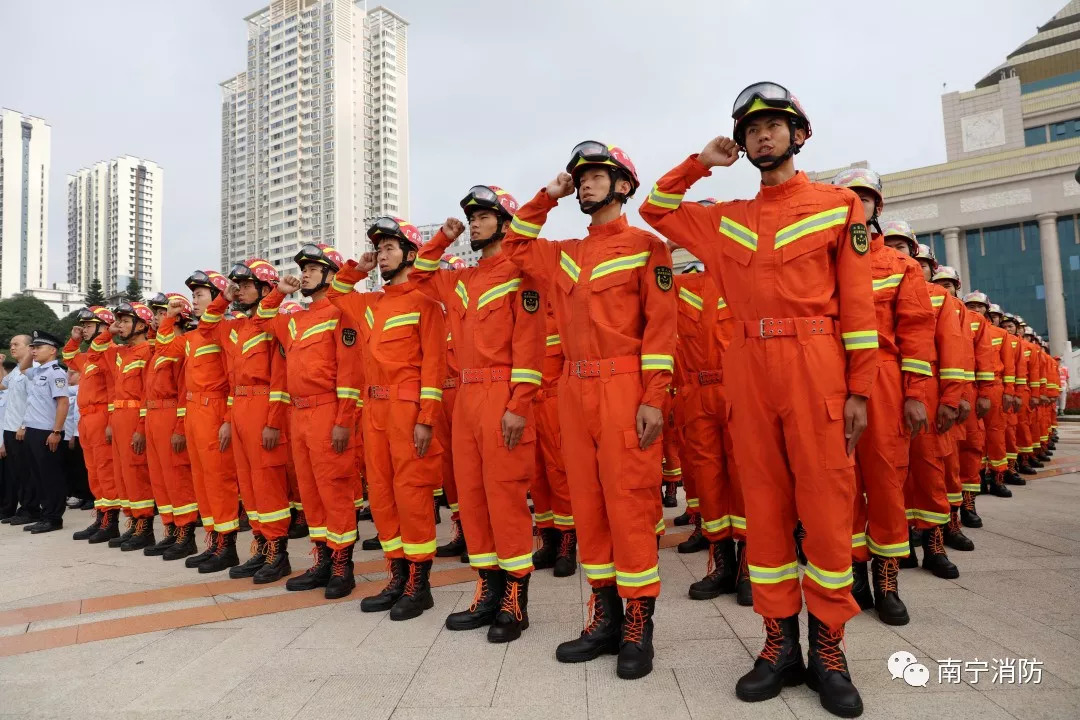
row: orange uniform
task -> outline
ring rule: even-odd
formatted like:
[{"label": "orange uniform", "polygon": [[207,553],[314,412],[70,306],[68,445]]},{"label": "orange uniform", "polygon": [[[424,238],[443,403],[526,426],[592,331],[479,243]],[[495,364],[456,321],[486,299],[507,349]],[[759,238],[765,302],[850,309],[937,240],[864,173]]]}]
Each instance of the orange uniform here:
[{"label": "orange uniform", "polygon": [[1021,420],[1029,395],[1027,384],[1027,359],[1024,355],[1024,350],[1021,338],[1016,335],[1010,334],[1007,340],[1008,350],[1012,352],[1014,366],[1013,391],[1014,396],[1020,398],[1020,407],[1006,415],[1006,456],[1011,469],[1015,472],[1022,448],[1026,444],[1021,440],[1025,437],[1020,430]]},{"label": "orange uniform", "polygon": [[947,500],[951,506],[958,507],[962,502],[962,484],[960,468],[960,448],[967,440],[969,427],[974,435],[974,440],[978,441],[981,434],[981,428],[975,415],[976,390],[974,383],[976,375],[975,354],[976,342],[975,331],[966,306],[956,297],[947,292],[945,302],[944,311],[952,311],[958,319],[962,340],[961,347],[963,355],[962,365],[964,385],[961,395],[971,408],[968,418],[963,423],[957,422],[950,431],[951,441],[948,454],[944,457]]},{"label": "orange uniform", "polygon": [[[113,375],[113,410],[111,422],[114,448],[119,454],[120,462],[118,475],[123,489],[123,497],[134,518],[153,518],[155,504],[146,451],[141,454],[135,453],[132,444],[133,434],[137,432],[146,437],[144,397],[145,393],[145,373],[153,352],[153,346],[149,341],[133,346],[114,346],[105,351],[102,362],[110,368]],[[99,338],[103,341],[112,339],[106,330]]]},{"label": "orange uniform", "polygon": [[549,297],[545,297],[545,351],[541,370],[543,378],[540,390],[537,394],[534,410],[538,437],[536,459],[537,466],[530,487],[530,491],[534,506],[534,522],[538,528],[557,528],[563,531],[575,529],[570,493],[562,451],[562,442],[558,412],[558,393],[565,360],[554,307]]},{"label": "orange uniform", "polygon": [[[312,542],[325,544],[332,550],[341,550],[356,543],[355,487],[357,440],[355,430],[357,413],[361,405],[361,360],[354,347],[358,338],[357,325],[327,299],[315,300],[305,310],[279,316],[278,309],[286,296],[276,288],[261,300],[255,314],[256,327],[269,330],[284,349],[289,360],[286,364],[287,401],[292,403],[289,435],[302,503]],[[335,451],[330,441],[334,426],[350,430],[347,446],[341,454]]]},{"label": "orange uniform", "polygon": [[850,532],[855,491],[854,457],[846,452],[844,409],[848,395],[869,396],[877,373],[878,344],[868,252],[869,240],[861,203],[850,189],[812,183],[802,171],[778,186],[762,186],[754,200],[703,205],[680,202],[692,183],[711,174],[693,155],[660,179],[639,211],[649,224],[694,254],[709,268],[729,308],[720,315],[733,319],[732,341],[724,357],[725,388],[731,408],[731,429],[746,507],[748,564],[756,612],[768,618],[787,618],[798,613],[803,604],[792,532],[801,517],[807,533],[804,548],[808,561],[802,585],[809,611],[829,627],[840,626],[860,611],[849,590],[852,581]]},{"label": "orange uniform", "polygon": [[682,434],[682,458],[686,471],[684,477],[693,479],[695,493],[687,490],[688,510],[700,512],[702,532],[713,543],[732,536],[741,540],[745,535],[746,525],[741,488],[733,457],[733,444],[729,430],[729,408],[723,384],[723,354],[731,339],[724,333],[730,332],[730,325],[719,322],[719,314],[727,308],[710,271],[676,276],[678,299],[676,381],[678,386],[675,421]]},{"label": "orange uniform", "polygon": [[[412,281],[385,287],[381,293],[354,293],[351,288],[367,276],[351,263],[337,273],[327,297],[359,331],[358,344],[363,350],[363,377],[367,385],[364,394],[364,449],[371,511],[382,546],[387,558],[405,558],[417,563],[433,558],[436,546],[432,496],[440,483],[442,441],[434,432],[426,454],[419,458],[414,441],[414,428],[418,423],[435,428],[442,412],[442,388],[446,375],[446,331],[443,312],[437,303],[420,292]],[[353,352],[354,361],[360,361],[360,354]]]},{"label": "orange uniform", "polygon": [[456,401],[459,379],[459,370],[454,349],[452,332],[447,334],[447,376],[443,383],[443,421],[439,423],[437,431],[441,432],[440,443],[443,447],[442,474],[443,491],[450,510],[452,521],[459,521],[460,513],[457,488],[454,476],[450,426]]},{"label": "orange uniform", "polygon": [[[1008,341],[1008,333],[1004,329],[994,326],[987,320],[982,320],[984,331],[989,336],[990,352],[984,368],[975,372],[980,396],[991,399],[991,409],[983,419],[985,435],[985,446],[984,459],[993,473],[1000,474],[1007,470],[1007,454],[1005,436],[1006,419],[1002,402],[1004,393],[1012,394],[1015,377],[1015,363]],[[973,474],[965,476],[962,490],[978,494],[981,487],[977,471]]]},{"label": "orange uniform", "polygon": [[656,535],[659,504],[656,472],[662,461],[662,443],[658,441],[641,450],[635,420],[641,404],[665,411],[674,367],[675,337],[675,308],[670,254],[665,244],[652,234],[629,225],[625,215],[603,225],[590,225],[587,239],[550,242],[538,237],[548,214],[558,204],[543,190],[519,209],[503,242],[503,251],[528,274],[550,289],[566,363],[559,388],[559,417],[563,452],[579,541],[581,565],[592,587],[616,585],[622,598],[657,597],[660,587]]},{"label": "orange uniform", "polygon": [[[221,452],[218,435],[220,426],[231,420],[228,398],[230,390],[226,362],[222,347],[215,339],[215,319],[203,316],[198,327],[184,334],[182,342],[159,348],[161,357],[182,357],[184,364],[183,411],[185,432],[199,510],[204,528],[223,535],[238,530],[239,497],[232,443]],[[174,332],[177,317],[166,317],[159,326],[158,333],[166,337]]]},{"label": "orange uniform", "polygon": [[904,421],[903,407],[906,400],[915,400],[927,407],[931,404],[928,395],[933,391],[934,315],[929,293],[918,262],[886,246],[882,236],[874,236],[869,253],[878,330],[879,364],[873,392],[868,401],[868,427],[857,448],[857,480],[852,537],[852,556],[856,561],[867,562],[871,554],[881,557],[904,557],[909,551],[904,482],[908,473],[911,438]]},{"label": "orange uniform", "polygon": [[[498,568],[520,578],[532,571],[532,521],[526,497],[536,462],[536,427],[533,412],[534,400],[542,382],[545,324],[541,294],[532,279],[526,276],[502,253],[479,260],[478,266],[461,270],[439,270],[439,260],[451,241],[440,231],[420,249],[410,280],[423,292],[446,306],[452,336],[471,339],[455,348],[456,361],[460,367],[460,383],[452,421],[454,472],[461,509],[461,519],[471,565],[478,569]],[[509,451],[504,445],[501,422],[506,411],[525,418],[525,427],[518,445]]]},{"label": "orange uniform", "polygon": [[184,435],[185,413],[180,398],[184,384],[182,353],[183,336],[174,332],[169,336],[158,334],[154,342],[155,350],[145,374],[146,442],[151,481],[155,497],[163,522],[181,526],[194,523],[198,512],[198,505],[193,483],[190,458],[186,448],[179,453],[174,452],[172,445],[173,434]]},{"label": "orange uniform", "polygon": [[102,341],[100,335],[90,342],[89,351],[80,352],[80,343],[71,338],[63,349],[64,364],[82,374],[77,399],[80,415],[79,436],[88,473],[89,486],[95,498],[95,508],[100,511],[120,509],[122,492],[118,483],[113,460],[113,451],[105,435],[111,416],[110,409],[114,401],[112,373],[104,360],[104,353],[110,346],[110,340]]},{"label": "orange uniform", "polygon": [[[1002,392],[1001,379],[1003,368],[998,349],[993,343],[994,333],[992,324],[980,314],[965,308],[964,322],[970,330],[973,344],[974,374],[969,380],[974,382],[970,392],[973,398],[986,398],[991,401],[991,413],[985,417],[991,419],[994,405],[1000,407]],[[979,474],[984,465],[986,454],[987,431],[985,420],[976,416],[974,399],[972,399],[972,410],[965,423],[965,438],[961,441],[959,449],[959,468],[961,491],[979,493],[981,486]],[[960,504],[962,497],[957,501],[951,495],[950,503],[955,506]]]},{"label": "orange uniform", "polygon": [[955,439],[952,429],[942,434],[937,431],[936,420],[939,404],[956,410],[966,388],[964,364],[967,357],[958,314],[954,305],[949,302],[950,294],[937,284],[926,283],[934,316],[930,323],[934,332],[932,370],[933,374],[926,390],[926,407],[929,424],[927,430],[912,439],[908,474],[904,487],[906,514],[907,520],[916,528],[923,529],[948,523],[950,511],[945,478],[945,458],[955,452]]},{"label": "orange uniform", "polygon": [[[288,440],[287,423],[290,398],[286,388],[286,362],[280,343],[268,330],[251,318],[240,317],[216,323],[216,340],[224,349],[230,372],[233,427],[233,454],[236,461],[239,488],[253,532],[268,540],[286,536],[291,517],[286,468],[288,457]],[[216,317],[223,316],[229,304],[222,294],[212,301],[203,317],[204,323],[208,314]],[[280,430],[279,442],[272,451],[265,450],[262,443],[263,428]]]}]

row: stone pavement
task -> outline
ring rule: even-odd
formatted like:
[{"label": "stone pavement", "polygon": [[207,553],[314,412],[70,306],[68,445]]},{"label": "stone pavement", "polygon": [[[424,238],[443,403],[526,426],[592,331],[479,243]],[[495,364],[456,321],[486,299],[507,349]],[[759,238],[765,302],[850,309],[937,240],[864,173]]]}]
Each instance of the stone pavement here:
[{"label": "stone pavement", "polygon": [[[259,588],[223,576],[200,576],[182,565],[71,541],[70,533],[86,523],[82,513],[70,513],[65,532],[32,537],[16,528],[0,525],[0,718],[151,719],[183,714],[222,720],[328,718],[523,720],[547,718],[827,718],[813,692],[799,686],[766,703],[747,705],[734,698],[734,684],[761,648],[761,619],[728,596],[707,603],[688,600],[685,588],[705,571],[706,555],[679,556],[671,545],[681,539],[671,532],[660,555],[664,589],[657,611],[655,671],[638,682],[617,680],[613,655],[582,665],[561,665],[554,660],[555,645],[580,633],[588,590],[582,574],[562,580],[537,572],[530,589],[530,628],[517,643],[488,645],[483,630],[453,634],[443,629],[444,616],[471,603],[471,571],[453,561],[436,565],[435,609],[404,624],[359,611],[359,598],[378,589],[386,577],[378,553],[357,552],[358,589],[349,601],[329,603],[318,593],[286,593],[281,583]],[[900,588],[913,620],[907,627],[889,628],[867,612],[848,624],[847,654],[869,718],[1076,718],[1080,710],[1080,425],[1064,424],[1056,461],[1010,500],[979,499],[985,529],[967,531],[978,547],[974,553],[951,553],[962,571],[958,581],[939,580],[920,569],[901,572]],[[1041,683],[992,683],[989,672],[973,683],[974,662],[1007,658],[1039,661]],[[904,649],[931,669],[928,687],[911,687],[889,675],[886,658]],[[938,684],[938,662],[949,658],[962,664],[960,684]],[[306,543],[294,541],[291,553],[295,572],[307,567]],[[374,534],[366,523],[360,536]]]}]

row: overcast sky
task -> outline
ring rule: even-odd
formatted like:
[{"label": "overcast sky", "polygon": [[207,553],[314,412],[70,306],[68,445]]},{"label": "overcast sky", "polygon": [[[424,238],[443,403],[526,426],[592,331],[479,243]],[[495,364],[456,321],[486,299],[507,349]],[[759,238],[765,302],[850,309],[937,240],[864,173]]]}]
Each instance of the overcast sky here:
[{"label": "overcast sky", "polygon": [[[969,89],[1065,5],[1065,0],[918,0],[865,3],[773,0],[547,0],[543,2],[390,0],[385,5],[409,20],[411,222],[442,222],[473,183],[501,184],[523,202],[565,166],[570,148],[584,138],[620,144],[635,161],[645,187],[631,203],[630,222],[641,224],[635,208],[658,176],[719,134],[731,134],[731,102],[742,87],[759,80],[779,81],[800,97],[815,131],[797,164],[804,169],[825,169],[864,159],[882,173],[945,162],[940,97],[943,92]],[[0,105],[44,118],[52,127],[49,276],[53,282],[66,279],[66,174],[100,160],[128,153],[154,160],[166,169],[163,230],[166,290],[176,290],[190,269],[218,264],[221,120],[219,83],[245,68],[246,15],[265,6],[256,0],[48,0],[0,0]],[[755,170],[743,161],[698,184],[691,196],[746,197],[756,192]],[[564,201],[544,231],[549,238],[578,237],[586,224],[575,203]]]}]

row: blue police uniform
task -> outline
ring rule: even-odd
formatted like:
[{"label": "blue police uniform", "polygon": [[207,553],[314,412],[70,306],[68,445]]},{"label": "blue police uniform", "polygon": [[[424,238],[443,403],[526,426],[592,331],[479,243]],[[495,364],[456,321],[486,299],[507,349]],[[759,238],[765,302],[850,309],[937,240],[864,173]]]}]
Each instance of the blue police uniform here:
[{"label": "blue police uniform", "polygon": [[[66,416],[57,420],[57,406],[59,399],[68,399],[67,374],[55,359],[33,369],[28,375],[27,406],[22,425],[26,428],[24,441],[31,457],[32,475],[41,509],[41,521],[23,528],[35,534],[62,528],[62,519],[66,506],[66,478],[64,458],[61,448],[63,441],[63,424]],[[61,349],[60,339],[48,333],[36,330],[32,333],[31,348],[46,345]],[[50,449],[47,443],[52,435],[57,435],[59,441],[56,451]]]}]

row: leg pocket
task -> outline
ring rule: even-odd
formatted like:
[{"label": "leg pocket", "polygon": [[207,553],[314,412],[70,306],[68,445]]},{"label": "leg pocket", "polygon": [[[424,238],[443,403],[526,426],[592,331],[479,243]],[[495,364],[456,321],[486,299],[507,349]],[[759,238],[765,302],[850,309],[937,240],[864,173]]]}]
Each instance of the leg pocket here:
[{"label": "leg pocket", "polygon": [[496,480],[511,482],[518,482],[531,479],[534,473],[536,461],[536,430],[534,425],[526,425],[518,443],[511,451],[506,448],[501,430],[495,431],[495,449],[492,460],[495,473],[485,472],[485,476],[494,476]]},{"label": "leg pocket", "polygon": [[847,455],[844,428],[844,406],[846,402],[846,395],[835,395],[824,398],[824,416],[817,428],[819,450],[824,468],[828,470],[848,468],[854,466],[854,455]]},{"label": "leg pocket", "polygon": [[[660,436],[644,451],[639,448],[640,442],[635,428],[623,431],[620,443],[601,447],[600,465],[614,468],[618,472],[617,481],[620,489],[633,490],[648,488],[659,490],[661,477],[662,443]],[[605,457],[605,447],[611,447],[613,452],[618,452],[618,457]]]}]

